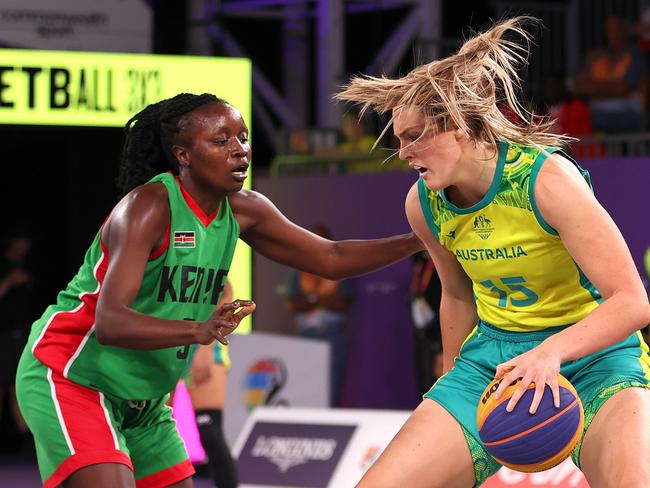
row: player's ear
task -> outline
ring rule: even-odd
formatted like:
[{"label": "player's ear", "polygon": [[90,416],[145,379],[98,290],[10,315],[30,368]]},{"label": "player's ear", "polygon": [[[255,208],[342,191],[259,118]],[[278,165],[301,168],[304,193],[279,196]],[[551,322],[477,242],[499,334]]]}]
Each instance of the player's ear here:
[{"label": "player's ear", "polygon": [[172,153],[178,163],[179,167],[190,167],[190,160],[189,153],[185,147],[181,145],[174,145],[170,148]]}]

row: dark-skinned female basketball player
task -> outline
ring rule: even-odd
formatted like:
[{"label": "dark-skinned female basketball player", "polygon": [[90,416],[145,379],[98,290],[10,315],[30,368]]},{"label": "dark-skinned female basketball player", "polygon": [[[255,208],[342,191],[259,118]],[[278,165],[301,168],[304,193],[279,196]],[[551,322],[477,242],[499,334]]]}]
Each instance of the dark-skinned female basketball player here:
[{"label": "dark-skinned female basketball player", "polygon": [[17,388],[20,407],[35,438],[39,467],[45,487],[192,487],[193,468],[165,401],[186,368],[189,347],[193,344],[227,343],[226,337],[256,306],[251,302],[238,300],[215,309],[239,237],[265,256],[282,264],[334,279],[365,273],[388,265],[423,248],[414,233],[375,240],[329,241],[290,222],[269,200],[257,192],[242,190],[251,156],[247,127],[238,109],[213,95],[182,94],[146,107],[127,123],[119,183],[125,196],[117,203],[95,238],[77,275],[33,327],[17,373]]}]

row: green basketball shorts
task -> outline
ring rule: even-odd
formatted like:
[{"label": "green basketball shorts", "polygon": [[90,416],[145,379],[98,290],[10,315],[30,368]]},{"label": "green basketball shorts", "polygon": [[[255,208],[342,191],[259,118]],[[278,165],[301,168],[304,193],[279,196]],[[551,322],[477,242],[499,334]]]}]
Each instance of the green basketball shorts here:
[{"label": "green basketball shorts", "polygon": [[177,431],[170,407],[166,405],[168,396],[146,401],[129,401],[117,398],[72,382],[48,368],[35,358],[27,347],[21,358],[17,373],[16,388],[19,407],[34,437],[40,474],[46,488],[56,488],[73,473],[84,467],[101,463],[120,463],[133,470],[137,488],[165,487],[192,476],[194,469],[188,457],[184,444]]},{"label": "green basketball shorts", "polygon": [[[501,467],[483,448],[478,433],[477,418],[477,408],[482,393],[494,376],[498,365],[531,349],[562,329],[557,327],[529,333],[504,331],[481,320],[465,341],[452,369],[438,380],[424,397],[434,400],[452,414],[462,427],[473,457],[477,487]],[[648,355],[648,348],[638,331],[617,344],[574,361],[568,361],[562,364],[560,373],[572,383],[579,395],[585,412],[585,422],[583,436],[596,413],[606,400],[623,388],[632,387],[650,388],[650,359]],[[573,453],[573,460],[579,467],[579,456],[582,439]]]}]

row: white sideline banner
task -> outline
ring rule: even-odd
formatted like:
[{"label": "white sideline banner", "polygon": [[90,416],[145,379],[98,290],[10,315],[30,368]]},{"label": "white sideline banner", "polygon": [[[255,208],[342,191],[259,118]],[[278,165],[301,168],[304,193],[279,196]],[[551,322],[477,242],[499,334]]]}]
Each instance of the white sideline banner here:
[{"label": "white sideline banner", "polygon": [[349,409],[258,408],[249,417],[233,449],[237,461],[241,488],[286,487],[352,487],[358,482],[368,468],[373,463],[408,417],[411,412]]},{"label": "white sideline banner", "polygon": [[[241,488],[350,488],[355,486],[367,470],[376,460],[407,419],[411,412],[401,411],[341,409],[276,408],[261,408],[254,411],[247,420],[233,448],[237,461]],[[503,468],[482,485],[487,488],[590,488],[584,477],[571,461],[568,459],[556,467],[543,472],[530,474],[517,472]]]}]

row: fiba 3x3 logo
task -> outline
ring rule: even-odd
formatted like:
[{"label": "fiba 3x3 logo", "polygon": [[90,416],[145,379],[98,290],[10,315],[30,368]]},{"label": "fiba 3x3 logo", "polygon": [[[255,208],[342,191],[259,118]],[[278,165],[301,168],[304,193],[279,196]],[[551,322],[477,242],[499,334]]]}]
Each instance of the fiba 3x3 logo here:
[{"label": "fiba 3x3 logo", "polygon": [[286,366],[282,360],[278,358],[262,358],[251,365],[247,370],[244,379],[244,397],[243,399],[248,411],[250,411],[259,406],[289,406],[289,401],[285,398],[280,398],[279,395],[286,383],[288,375]]}]

